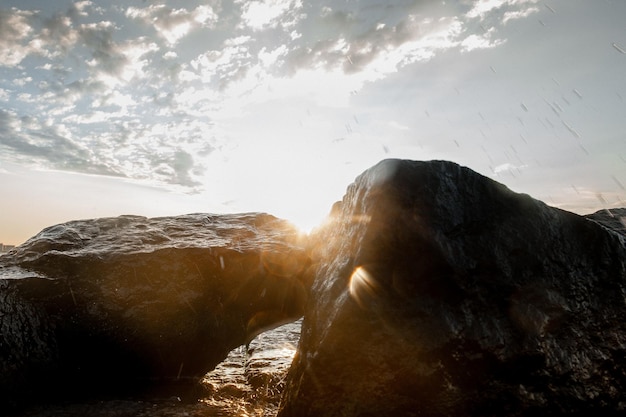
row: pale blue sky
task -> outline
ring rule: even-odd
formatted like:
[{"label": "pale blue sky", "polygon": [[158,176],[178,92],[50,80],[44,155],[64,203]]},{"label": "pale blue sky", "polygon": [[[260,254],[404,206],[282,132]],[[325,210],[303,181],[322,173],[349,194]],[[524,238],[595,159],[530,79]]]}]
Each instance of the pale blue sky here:
[{"label": "pale blue sky", "polygon": [[4,1],[0,7],[0,203],[0,243],[20,243],[47,225],[73,219],[125,214],[164,215],[200,212],[267,211],[309,227],[321,219],[357,174],[386,157],[452,160],[557,207],[581,213],[626,205],[626,4],[620,0],[590,0],[328,1],[275,0],[253,1],[120,1]]}]

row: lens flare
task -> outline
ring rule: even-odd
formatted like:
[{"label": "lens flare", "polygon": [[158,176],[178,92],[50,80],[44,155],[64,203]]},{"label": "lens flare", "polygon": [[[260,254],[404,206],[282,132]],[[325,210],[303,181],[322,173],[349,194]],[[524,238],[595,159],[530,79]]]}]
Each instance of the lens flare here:
[{"label": "lens flare", "polygon": [[379,292],[378,284],[371,274],[362,266],[358,266],[351,275],[349,286],[349,292],[351,296],[361,307],[366,308],[372,305],[377,297]]}]

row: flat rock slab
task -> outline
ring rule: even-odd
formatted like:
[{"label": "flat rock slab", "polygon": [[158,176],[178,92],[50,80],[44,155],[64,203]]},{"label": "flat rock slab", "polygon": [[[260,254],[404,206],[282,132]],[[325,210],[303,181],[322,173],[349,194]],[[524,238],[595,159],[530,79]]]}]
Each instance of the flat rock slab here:
[{"label": "flat rock slab", "polygon": [[299,350],[288,377],[279,417],[370,416],[506,416],[623,415],[626,411],[626,253],[624,236],[583,217],[550,207],[454,163],[439,161],[425,162],[386,160],[363,173],[349,188],[343,200],[335,205],[326,225],[319,229],[310,241],[314,274],[309,303],[306,307]]},{"label": "flat rock slab", "polygon": [[3,404],[16,404],[46,395],[57,398],[100,394],[108,392],[136,392],[155,386],[194,383],[225,358],[230,350],[247,342],[261,331],[300,318],[306,295],[301,279],[308,262],[297,230],[287,222],[266,214],[251,213],[227,215],[198,214],[174,217],[152,218],[127,216],[70,222],[48,228],[0,259],[0,398]]}]

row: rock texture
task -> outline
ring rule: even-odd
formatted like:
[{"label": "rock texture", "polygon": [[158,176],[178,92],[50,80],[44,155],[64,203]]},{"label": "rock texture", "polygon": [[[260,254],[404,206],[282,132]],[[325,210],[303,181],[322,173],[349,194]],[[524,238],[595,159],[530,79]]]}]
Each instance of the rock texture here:
[{"label": "rock texture", "polygon": [[606,209],[600,210],[594,213],[586,215],[585,217],[598,223],[613,231],[617,232],[621,234],[626,235],[626,208],[617,208],[613,209]]},{"label": "rock texture", "polygon": [[314,278],[304,320],[299,350],[289,374],[279,417],[368,416],[497,416],[624,415],[626,409],[626,251],[624,237],[586,218],[550,207],[526,195],[518,194],[468,169],[449,162],[422,162],[386,160],[363,173],[349,188],[342,202],[336,204],[326,225],[317,230],[311,241]]},{"label": "rock texture", "polygon": [[0,260],[0,407],[27,401],[32,397],[98,395],[104,392],[137,392],[156,385],[193,383],[222,361],[232,349],[247,342],[262,330],[295,320],[301,316],[306,295],[301,279],[308,261],[299,241],[298,232],[286,222],[265,214],[197,215],[148,219],[135,216],[76,221],[47,228]]}]

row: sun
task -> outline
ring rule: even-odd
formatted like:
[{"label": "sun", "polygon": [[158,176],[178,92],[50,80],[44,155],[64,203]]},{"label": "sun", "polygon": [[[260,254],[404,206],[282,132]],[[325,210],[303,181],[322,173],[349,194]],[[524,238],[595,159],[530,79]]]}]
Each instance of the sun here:
[{"label": "sun", "polygon": [[321,225],[327,217],[330,210],[330,205],[325,209],[312,204],[308,205],[304,204],[300,205],[299,204],[291,207],[285,207],[281,210],[280,208],[273,214],[288,221],[292,224],[302,233],[308,235],[317,227]]},{"label": "sun", "polygon": [[296,221],[290,220],[298,229],[301,232],[308,235],[316,228],[322,224],[324,219],[322,218],[318,220],[316,219],[306,218],[308,219],[304,219]]}]

